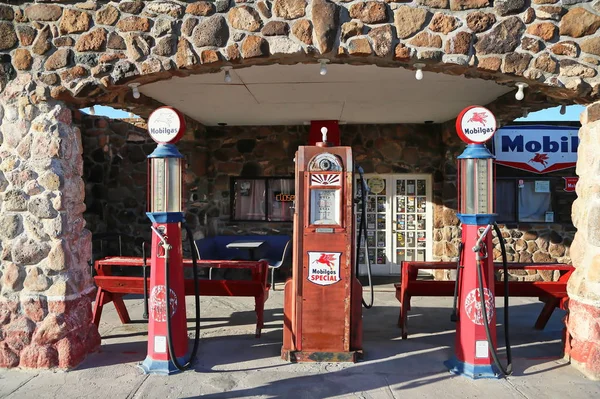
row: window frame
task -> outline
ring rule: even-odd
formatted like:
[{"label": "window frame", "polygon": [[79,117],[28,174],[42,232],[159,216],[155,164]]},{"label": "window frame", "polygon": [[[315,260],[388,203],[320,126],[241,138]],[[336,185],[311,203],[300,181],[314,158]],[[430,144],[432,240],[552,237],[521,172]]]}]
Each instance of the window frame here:
[{"label": "window frame", "polygon": [[293,214],[290,220],[274,220],[276,221],[269,220],[269,206],[271,202],[269,196],[265,194],[264,219],[243,219],[235,218],[235,204],[236,206],[235,187],[236,181],[243,180],[256,180],[265,182],[265,192],[269,193],[270,185],[269,187],[270,180],[282,180],[280,179],[290,180],[293,182],[292,186],[295,192],[295,177],[289,175],[285,176],[253,176],[249,177],[243,176],[230,176],[230,222],[243,222],[266,223],[293,223]]},{"label": "window frame", "polygon": [[[497,212],[497,204],[498,200],[497,193],[497,181],[512,181],[514,189],[514,195],[513,200],[515,212],[515,219],[511,220],[501,219],[498,214],[497,221],[498,223],[509,224],[527,223],[528,224],[545,224],[562,223],[563,221],[557,219],[558,214],[556,211],[556,194],[555,194],[557,182],[562,177],[550,176],[539,178],[532,176],[503,176],[501,177],[496,177],[494,184],[494,193],[495,199],[494,208],[494,212]],[[551,208],[554,213],[554,219],[552,222],[540,221],[521,221],[519,218],[519,192],[518,181],[521,180],[530,182],[539,181],[550,181],[550,204]]]}]

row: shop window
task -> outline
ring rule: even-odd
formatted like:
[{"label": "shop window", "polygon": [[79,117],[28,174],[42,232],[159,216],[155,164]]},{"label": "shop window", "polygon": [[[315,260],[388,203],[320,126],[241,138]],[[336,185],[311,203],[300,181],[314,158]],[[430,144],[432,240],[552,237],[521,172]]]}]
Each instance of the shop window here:
[{"label": "shop window", "polygon": [[234,221],[255,221],[278,222],[289,222],[293,220],[293,206],[295,187],[294,178],[284,177],[259,177],[255,178],[235,177],[231,181],[231,219]]},{"label": "shop window", "polygon": [[499,222],[534,222],[538,223],[551,222],[556,222],[552,205],[552,187],[551,180],[547,179],[530,180],[520,179],[496,179],[496,211]]}]

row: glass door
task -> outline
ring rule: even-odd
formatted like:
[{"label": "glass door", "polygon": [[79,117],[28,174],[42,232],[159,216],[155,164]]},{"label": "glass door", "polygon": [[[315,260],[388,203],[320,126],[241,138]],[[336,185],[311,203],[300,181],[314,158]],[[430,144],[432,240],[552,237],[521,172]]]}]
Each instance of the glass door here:
[{"label": "glass door", "polygon": [[[368,245],[368,252],[373,275],[385,275],[389,274],[389,263],[391,259],[389,251],[389,236],[388,232],[390,223],[389,218],[388,180],[379,176],[365,176],[369,189],[369,193],[367,198],[366,221],[367,232],[366,235],[366,242]],[[365,238],[363,233],[361,248],[359,255],[359,273],[366,276],[367,270],[367,265],[365,255]],[[361,209],[359,203],[355,209],[356,219],[356,236],[358,241],[358,230],[360,227]],[[358,188],[361,181],[357,181]]]},{"label": "glass door", "polygon": [[[370,190],[367,200],[367,212],[366,216],[367,232],[366,240],[363,236],[359,256],[359,275],[366,275],[367,268],[364,247],[365,241],[369,248],[369,256],[373,275],[398,275],[400,271],[400,261],[405,260],[432,260],[432,232],[433,208],[431,202],[431,177],[427,175],[370,175],[364,175]],[[360,203],[355,208],[356,222],[355,226],[357,241],[361,215]],[[356,180],[355,191],[358,195],[360,181]]]},{"label": "glass door", "polygon": [[432,243],[432,214],[430,177],[426,175],[398,175],[394,177],[395,194],[394,198],[393,215],[394,225],[392,230],[394,235],[393,246],[394,256],[391,273],[396,274],[400,273],[400,266],[402,261],[425,261],[431,259]]}]

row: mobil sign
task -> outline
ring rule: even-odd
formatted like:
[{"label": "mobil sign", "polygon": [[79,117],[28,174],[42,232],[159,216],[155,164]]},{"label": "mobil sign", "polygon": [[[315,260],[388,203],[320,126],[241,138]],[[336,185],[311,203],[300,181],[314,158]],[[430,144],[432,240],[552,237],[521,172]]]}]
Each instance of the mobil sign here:
[{"label": "mobil sign", "polygon": [[578,131],[577,127],[528,125],[529,126],[510,126],[499,129],[494,137],[495,163],[540,174],[576,166],[577,156],[577,149],[579,144]]}]

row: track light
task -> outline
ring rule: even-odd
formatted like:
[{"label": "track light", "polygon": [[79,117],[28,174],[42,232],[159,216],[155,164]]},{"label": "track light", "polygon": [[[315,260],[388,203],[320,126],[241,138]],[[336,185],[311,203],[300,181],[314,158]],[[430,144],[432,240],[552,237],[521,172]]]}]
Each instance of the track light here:
[{"label": "track light", "polygon": [[327,74],[327,63],[330,61],[327,59],[319,59],[320,67],[320,75],[323,76]]},{"label": "track light", "polygon": [[564,105],[561,105],[560,110],[561,111],[559,111],[561,115],[565,115],[566,113],[566,105],[562,104]]},{"label": "track light", "polygon": [[426,64],[417,63],[413,65],[416,69],[415,78],[420,81],[421,80],[423,79],[423,73],[422,69],[425,65]]},{"label": "track light", "polygon": [[95,109],[93,105],[89,108],[89,114],[91,115],[95,115]]},{"label": "track light", "polygon": [[129,84],[129,86],[132,90],[133,97],[136,99],[139,99],[140,97],[140,93],[138,89],[138,88],[140,84],[138,83],[131,83],[133,84]]},{"label": "track light", "polygon": [[226,66],[221,68],[224,72],[224,82],[227,83],[231,83],[232,79],[230,72],[230,71],[232,68],[230,66]]},{"label": "track light", "polygon": [[515,84],[518,88],[518,90],[516,94],[515,95],[515,99],[519,101],[523,100],[524,98],[524,88],[528,87],[528,84],[527,84],[523,82],[519,82]]}]

